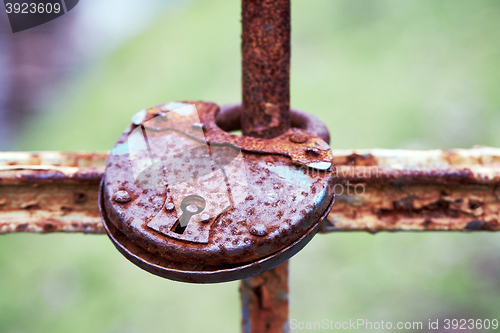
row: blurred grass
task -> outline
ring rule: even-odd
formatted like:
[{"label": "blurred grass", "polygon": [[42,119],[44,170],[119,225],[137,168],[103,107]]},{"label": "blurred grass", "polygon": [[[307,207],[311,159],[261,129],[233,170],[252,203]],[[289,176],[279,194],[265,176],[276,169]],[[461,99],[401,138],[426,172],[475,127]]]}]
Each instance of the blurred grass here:
[{"label": "blurred grass", "polygon": [[[333,148],[436,148],[469,147],[475,144],[499,146],[500,104],[500,3],[496,0],[431,0],[409,1],[387,0],[337,0],[333,1],[293,1],[292,104],[320,117],[330,128]],[[240,312],[236,282],[219,285],[188,285],[160,279],[139,270],[119,255],[105,236],[61,235],[7,235],[0,240],[0,332],[234,332],[239,330]],[[376,321],[424,321],[440,318],[500,318],[500,246],[496,234],[350,234],[320,235],[291,261],[291,317],[301,321],[365,319]],[[240,101],[239,0],[199,0],[187,3],[159,16],[145,32],[129,41],[101,63],[90,65],[61,88],[60,99],[26,129],[19,148],[29,150],[109,150],[137,110],[172,100],[201,99],[222,103]]]}]

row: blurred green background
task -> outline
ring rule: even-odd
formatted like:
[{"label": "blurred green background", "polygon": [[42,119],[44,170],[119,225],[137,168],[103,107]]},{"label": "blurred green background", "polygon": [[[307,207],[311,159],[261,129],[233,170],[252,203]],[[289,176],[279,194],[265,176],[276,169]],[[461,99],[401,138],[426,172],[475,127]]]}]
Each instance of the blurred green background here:
[{"label": "blurred green background", "polygon": [[[500,147],[500,0],[292,0],[292,105],[319,116],[330,128],[333,148],[468,148],[476,144]],[[76,332],[238,332],[241,318],[237,282],[214,285],[190,285],[157,278],[133,266],[116,251],[106,236],[62,235],[8,235],[0,237],[0,332]],[[109,150],[136,111],[171,100],[202,99],[222,104],[240,101],[240,2],[236,0],[178,1],[150,20],[144,30],[123,43],[106,57],[88,63],[59,86],[56,99],[26,127],[16,150]],[[303,321],[364,319],[374,321],[423,321],[448,318],[500,319],[500,242],[497,234],[406,233],[369,235],[344,233],[317,236],[308,246],[291,260],[291,318]]]}]

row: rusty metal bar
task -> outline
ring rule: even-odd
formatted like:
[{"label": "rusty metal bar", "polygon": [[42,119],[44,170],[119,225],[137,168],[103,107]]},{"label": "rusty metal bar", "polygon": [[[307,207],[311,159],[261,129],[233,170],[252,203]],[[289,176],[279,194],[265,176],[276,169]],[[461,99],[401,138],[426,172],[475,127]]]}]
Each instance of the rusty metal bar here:
[{"label": "rusty metal bar", "polygon": [[[337,166],[338,180],[335,190],[337,194],[336,203],[323,227],[322,232],[343,231],[468,231],[485,230],[500,231],[500,148],[477,147],[472,149],[418,151],[377,149],[367,150],[333,150],[334,160]],[[0,233],[23,232],[82,232],[103,233],[97,206],[97,188],[103,172],[108,153],[44,153],[0,153]]]},{"label": "rusty metal bar", "polygon": [[16,232],[34,232],[38,233],[63,232],[105,233],[100,218],[97,202],[98,186],[103,173],[108,153],[69,153],[43,152],[41,153],[0,153],[0,234]]},{"label": "rusty metal bar", "polygon": [[290,126],[290,90],[289,86],[290,54],[290,0],[242,0],[242,68],[243,102],[242,131],[244,135],[265,138],[271,138],[283,134]]},{"label": "rusty metal bar", "polygon": [[288,261],[273,269],[248,279],[242,280],[240,285],[240,289],[242,304],[242,333],[259,332],[289,332],[288,321],[289,306],[288,295],[289,290],[288,281]]},{"label": "rusty metal bar", "polygon": [[[290,127],[290,47],[290,0],[242,0],[242,76],[243,110],[241,121],[241,127],[243,135],[262,138],[273,138],[286,132]],[[243,314],[242,330],[246,333],[275,333],[288,332],[288,262],[254,277],[242,280],[240,288]]]},{"label": "rusty metal bar", "polygon": [[[242,0],[242,76],[243,110],[241,121],[242,135],[264,138],[273,138],[286,132],[290,127],[290,48],[290,0]],[[241,293],[243,317],[243,332],[247,333],[280,332],[287,332],[288,318],[288,262],[249,279],[242,280],[240,289]]]},{"label": "rusty metal bar", "polygon": [[449,150],[415,151],[378,149],[353,151],[334,151],[339,180],[335,190],[337,194],[336,203],[323,226],[322,232],[339,231],[464,231],[479,230],[500,231],[500,149],[484,147],[478,147],[470,150]]}]

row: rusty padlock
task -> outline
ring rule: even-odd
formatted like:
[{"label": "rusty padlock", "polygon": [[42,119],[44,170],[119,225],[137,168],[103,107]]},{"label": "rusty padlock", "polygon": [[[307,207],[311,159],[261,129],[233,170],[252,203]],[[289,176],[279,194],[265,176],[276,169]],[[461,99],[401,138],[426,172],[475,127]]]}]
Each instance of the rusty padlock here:
[{"label": "rusty padlock", "polygon": [[179,281],[201,283],[221,282],[245,278],[273,268],[297,253],[315,235],[321,221],[328,213],[334,201],[333,189],[335,174],[330,148],[326,142],[329,133],[315,119],[296,111],[292,111],[292,123],[303,127],[313,122],[313,127],[325,140],[301,128],[292,128],[281,136],[271,139],[261,139],[236,135],[225,131],[237,129],[240,109],[237,105],[227,108],[221,113],[217,105],[205,102],[172,102],[141,111],[132,118],[132,125],[126,129],[111,152],[101,186],[99,202],[102,220],[109,236],[119,251],[136,265],[156,275]]}]

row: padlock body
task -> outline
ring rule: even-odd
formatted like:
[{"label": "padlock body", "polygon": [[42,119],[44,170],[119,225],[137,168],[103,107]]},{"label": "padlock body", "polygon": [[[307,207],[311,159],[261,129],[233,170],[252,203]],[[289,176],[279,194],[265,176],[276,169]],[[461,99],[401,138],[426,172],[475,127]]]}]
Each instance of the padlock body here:
[{"label": "padlock body", "polygon": [[[162,262],[185,271],[202,272],[215,272],[249,265],[283,252],[293,246],[307,234],[312,238],[322,217],[329,211],[334,199],[333,189],[335,178],[334,168],[319,170],[295,163],[290,157],[279,154],[260,153],[242,148],[229,142],[210,142],[210,131],[219,130],[209,115],[216,116],[218,108],[215,104],[203,102],[189,102],[197,112],[188,120],[182,118],[161,106],[149,109],[144,117],[133,124],[121,135],[110,155],[102,183],[101,208],[104,222],[146,252]],[[130,200],[117,201],[117,193],[127,193]],[[155,119],[161,116],[171,120]],[[237,274],[233,274],[234,278],[242,278]],[[201,126],[198,130],[193,124]],[[259,272],[256,268],[251,274]]]}]

